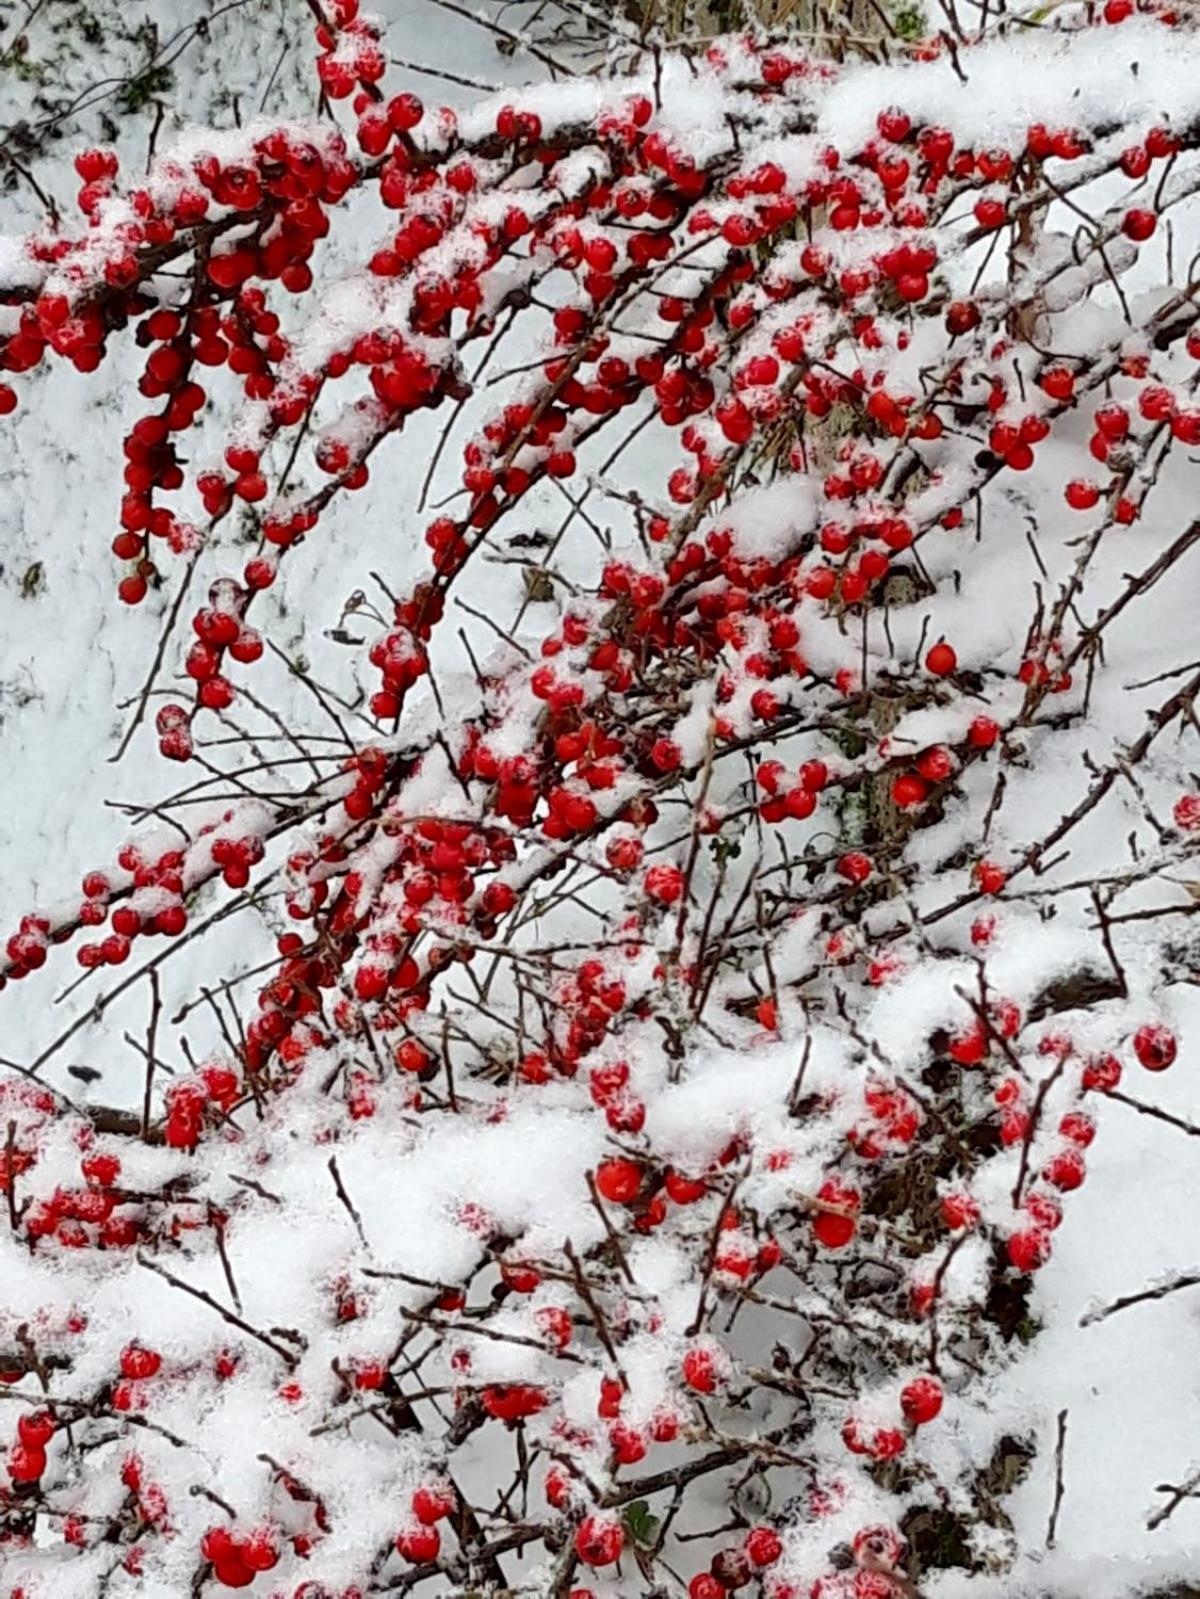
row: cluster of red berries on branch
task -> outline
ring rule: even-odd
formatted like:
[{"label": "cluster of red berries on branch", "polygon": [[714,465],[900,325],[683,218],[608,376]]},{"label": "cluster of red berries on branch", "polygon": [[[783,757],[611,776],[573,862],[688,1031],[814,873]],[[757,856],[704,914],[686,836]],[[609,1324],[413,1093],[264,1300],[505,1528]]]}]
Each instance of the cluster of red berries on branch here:
[{"label": "cluster of red berries on branch", "polygon": [[[1045,119],[1018,125],[996,89],[989,140],[972,138],[942,45],[914,49],[905,105],[886,69],[854,68],[867,117],[847,111],[846,74],[790,36],[723,38],[632,71],[504,94],[460,116],[388,89],[383,39],[352,0],[316,9],[317,77],[333,118],[188,139],[134,178],[104,149],[79,155],[81,224],[27,239],[22,282],[0,289],[0,415],[54,358],[87,375],[128,337],[144,355],[117,513],[121,600],[168,607],[163,650],[191,688],[156,705],[160,753],[240,791],[161,813],[58,905],[30,909],[7,940],[0,977],[35,992],[54,945],[74,944],[85,995],[150,974],[155,1007],[130,1110],[48,1084],[66,1032],[27,1073],[0,1080],[0,1172],[17,1311],[0,1310],[0,1378],[9,1399],[0,1534],[26,1599],[42,1599],[59,1563],[104,1588],[354,1599],[434,1581],[499,1592],[531,1549],[571,1599],[640,1593],[665,1570],[696,1599],[891,1599],[921,1572],[920,1512],[964,1500],[992,1439],[940,1447],[977,1412],[980,1383],[1015,1360],[1032,1295],[1122,1108],[1157,1114],[1122,1085],[1125,1066],[1160,1074],[1181,1056],[1170,991],[1187,951],[1124,966],[1119,896],[1172,881],[1200,838],[1195,766],[1166,737],[1194,720],[1195,668],[1171,675],[1134,738],[1101,755],[1073,744],[1120,628],[1200,541],[1168,508],[1200,433],[1200,312],[1186,286],[1124,296],[1200,196],[1200,124],[1170,72],[1100,115],[1032,76]],[[388,470],[397,435],[436,436],[462,447],[452,494],[423,527],[424,552],[359,644],[360,697],[331,754],[277,716],[278,760],[253,746],[276,643],[260,603]],[[236,903],[270,919],[271,952],[202,993],[225,1035],[221,1051],[166,1058],[157,971]],[[538,537],[550,600],[530,598],[446,712],[439,670],[459,598],[489,558]],[[1080,882],[1098,922],[1041,914],[1078,829],[1128,787],[1144,839],[1131,866]],[[669,1538],[671,1494],[708,1478],[733,1508],[702,1550]],[[1057,738],[1087,786],[1045,816],[1026,777]],[[1036,606],[994,628],[1026,513],[1038,569]],[[355,267],[324,283],[321,247],[354,201],[370,235]],[[1128,15],[1116,0],[1062,39],[1080,59]],[[645,429],[655,464],[630,488],[615,465]],[[515,323],[534,354],[506,373],[495,352]],[[1069,245],[1048,224],[1058,207],[1089,223]],[[1145,9],[1139,40],[1179,25],[1173,12]],[[257,764],[212,766],[221,739]],[[562,536],[548,541],[539,518],[567,504]],[[233,525],[252,553],[227,573]],[[999,1542],[982,1513],[962,1534]],[[757,1475],[770,1515],[741,1494]],[[189,617],[192,571],[209,585]]]}]

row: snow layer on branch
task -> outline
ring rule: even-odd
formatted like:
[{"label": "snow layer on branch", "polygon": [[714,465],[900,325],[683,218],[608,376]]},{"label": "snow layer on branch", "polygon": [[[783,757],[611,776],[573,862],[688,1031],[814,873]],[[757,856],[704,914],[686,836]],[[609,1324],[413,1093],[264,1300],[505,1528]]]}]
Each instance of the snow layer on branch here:
[{"label": "snow layer on branch", "polygon": [[[965,82],[947,53],[935,63],[848,67],[821,102],[818,125],[822,134],[839,147],[859,147],[873,137],[879,111],[901,104],[914,120],[947,128],[966,145],[1005,147],[1022,140],[1028,127],[1039,122],[1055,130],[1068,114],[1074,125],[1089,131],[1107,128],[1116,108],[1133,122],[1164,120],[1175,127],[1189,124],[1200,112],[1200,83],[1196,71],[1194,39],[1153,22],[1132,20],[1116,34],[1103,29],[1056,30],[1042,25],[981,44],[958,58]],[[1064,96],[1064,82],[1072,85],[1069,101]]]}]

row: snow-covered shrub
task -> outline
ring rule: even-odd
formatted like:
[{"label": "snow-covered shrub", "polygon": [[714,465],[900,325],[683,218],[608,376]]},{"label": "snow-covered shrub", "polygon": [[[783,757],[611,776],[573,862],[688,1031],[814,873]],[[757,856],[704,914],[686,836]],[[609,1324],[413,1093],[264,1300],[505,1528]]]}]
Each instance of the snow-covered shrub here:
[{"label": "snow-covered shrub", "polygon": [[[1042,25],[930,37],[889,65],[834,65],[785,33],[645,50],[616,23],[611,70],[516,89],[457,114],[387,88],[387,47],[352,0],[335,0],[316,28],[325,116],[186,134],[129,174],[107,148],[78,153],[82,218],[0,247],[0,405],[11,431],[45,370],[143,350],[112,545],[119,600],[161,614],[120,749],[150,723],[183,777],[71,897],[30,910],[6,942],[4,1004],[41,1008],[68,945],[84,973],[75,1019],[1,1078],[3,1579],[22,1598],[255,1591],[291,1599],[345,1599],[377,1592],[885,1599],[945,1570],[1034,1588],[1038,1554],[1004,1505],[1032,1452],[1003,1397],[1031,1341],[1077,1333],[1038,1285],[1134,1112],[1193,1136],[1197,1127],[1128,1082],[1173,1066],[1198,963],[1188,933],[1198,830],[1193,449],[1200,443],[1200,311],[1196,302],[1200,49],[1185,16],[1062,6]],[[338,554],[357,591],[328,635],[356,652],[357,688],[335,689],[284,649],[305,696],[275,709],[282,598],[341,506],[395,455],[405,505],[375,505]],[[125,1080],[61,1071],[71,1041],[111,1031],[130,994],[150,1023],[124,1035]],[[274,929],[270,958],[247,963],[224,927],[249,908]],[[213,959],[177,1012],[161,992],[180,949]],[[424,514],[424,563],[396,557],[394,527]],[[424,513],[438,469],[460,449],[460,491]],[[339,229],[353,224],[360,260],[322,270]]]}]

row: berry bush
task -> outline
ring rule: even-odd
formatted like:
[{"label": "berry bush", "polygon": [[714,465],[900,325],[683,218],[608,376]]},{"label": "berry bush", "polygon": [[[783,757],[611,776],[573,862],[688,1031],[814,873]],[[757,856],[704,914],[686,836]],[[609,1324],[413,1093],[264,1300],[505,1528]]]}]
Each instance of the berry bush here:
[{"label": "berry bush", "polygon": [[[821,42],[793,27],[672,43],[578,4],[595,59],[496,22],[530,72],[457,113],[418,96],[357,0],[312,0],[318,112],[165,138],[137,171],[107,146],[77,150],[78,216],[0,240],[0,425],[14,442],[42,384],[77,385],[135,351],[137,382],[88,421],[88,450],[112,458],[111,633],[133,678],[113,754],[156,743],[154,790],[121,844],[6,930],[0,1002],[37,1019],[39,1050],[0,1069],[0,1549],[5,1599],[254,1592],[272,1599],[363,1599],[375,1593],[880,1599],[918,1594],[1132,1592],[1123,1567],[1082,1588],[1068,1565],[1073,1413],[1029,1363],[1112,1316],[1200,1279],[1146,1279],[1118,1252],[1129,1297],[1105,1304],[1104,1240],[1145,1128],[1185,1157],[1192,1137],[1186,1040],[1197,975],[1196,450],[1200,443],[1200,47],[1188,6],[1118,0],[1044,8],[1035,24],[953,7],[925,39]],[[341,608],[302,583],[324,538],[352,595]],[[1148,1532],[1187,1521],[1192,1477],[1149,1506]],[[286,605],[298,568],[310,638]],[[86,1040],[104,1072],[68,1063]]]}]

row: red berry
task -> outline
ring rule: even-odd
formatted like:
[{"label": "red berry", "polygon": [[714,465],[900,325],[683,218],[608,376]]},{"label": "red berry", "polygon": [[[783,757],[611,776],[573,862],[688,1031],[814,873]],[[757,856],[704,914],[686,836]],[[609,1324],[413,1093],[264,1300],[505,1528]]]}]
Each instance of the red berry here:
[{"label": "red berry", "polygon": [[953,647],[944,641],[940,641],[927,652],[925,663],[927,670],[935,676],[948,676],[957,669],[957,657]]},{"label": "red berry", "polygon": [[688,1584],[688,1599],[727,1599],[727,1589],[717,1578],[709,1572],[695,1574]]},{"label": "red berry", "polygon": [[912,1380],[901,1390],[900,1401],[903,1414],[911,1425],[920,1426],[932,1421],[940,1413],[943,1403],[943,1391],[940,1383],[932,1376],[923,1376]]},{"label": "red berry", "polygon": [[412,1037],[404,1040],[397,1046],[395,1054],[396,1062],[402,1070],[414,1073],[426,1072],[434,1062],[434,1058],[422,1043]]},{"label": "red berry", "polygon": [[1046,1191],[1035,1189],[1029,1192],[1022,1207],[1036,1225],[1048,1232],[1053,1231],[1062,1223],[1062,1208],[1057,1199]]},{"label": "red berry", "polygon": [[948,305],[945,316],[945,325],[948,332],[955,338],[972,330],[979,325],[982,316],[977,306],[971,301],[954,301]]},{"label": "red berry", "polygon": [[1012,1234],[1008,1240],[1007,1251],[1010,1262],[1015,1269],[1023,1273],[1031,1273],[1041,1267],[1049,1259],[1051,1248],[1049,1235],[1039,1227],[1030,1227]]},{"label": "red berry", "polygon": [[610,1565],[619,1559],[624,1547],[625,1535],[621,1522],[615,1518],[593,1515],[585,1518],[577,1528],[574,1541],[576,1553],[585,1564],[595,1567]]},{"label": "red berry", "polygon": [[1166,1070],[1173,1064],[1177,1054],[1177,1041],[1173,1033],[1166,1027],[1160,1024],[1146,1024],[1137,1030],[1133,1039],[1134,1050],[1140,1064],[1147,1070],[1155,1072]]},{"label": "red berry", "polygon": [[1095,414],[1094,421],[1098,431],[1110,440],[1119,440],[1125,437],[1129,428],[1129,413],[1123,405],[1110,404],[1100,407]]},{"label": "red berry", "polygon": [[1082,1185],[1086,1175],[1086,1168],[1083,1156],[1076,1147],[1070,1147],[1059,1152],[1052,1157],[1043,1170],[1043,1178],[1053,1187],[1062,1192],[1070,1192]]},{"label": "red berry", "polygon": [[596,1187],[601,1196],[611,1203],[624,1205],[631,1204],[637,1197],[642,1187],[642,1168],[634,1161],[620,1157],[614,1157],[601,1162],[596,1171],[595,1178]]},{"label": "red berry", "polygon": [[769,1526],[760,1526],[752,1529],[748,1535],[744,1546],[746,1555],[754,1565],[762,1567],[773,1564],[779,1559],[782,1553],[782,1541],[775,1529]]},{"label": "red berry", "polygon": [[1066,486],[1064,493],[1068,505],[1077,510],[1085,510],[1094,507],[1100,499],[1100,488],[1091,481],[1083,479],[1073,479]]},{"label": "red berry", "polygon": [[1151,237],[1156,228],[1157,218],[1154,212],[1143,208],[1134,208],[1126,213],[1122,223],[1122,230],[1126,237],[1135,242],[1143,242]]},{"label": "red berry", "polygon": [[489,916],[497,917],[510,911],[516,902],[516,891],[506,882],[493,882],[486,887],[481,899],[482,908]]},{"label": "red berry", "polygon": [[1075,385],[1075,376],[1069,368],[1061,366],[1052,366],[1044,371],[1038,378],[1039,385],[1048,396],[1061,403],[1065,403],[1073,397]]},{"label": "red berry", "polygon": [[404,1530],[395,1537],[395,1547],[403,1557],[416,1564],[424,1564],[436,1559],[440,1550],[441,1540],[438,1530],[433,1526],[421,1525]]},{"label": "red berry", "polygon": [[612,838],[606,847],[606,859],[609,865],[614,871],[627,872],[634,870],[640,865],[644,852],[642,842],[634,836]]},{"label": "red berry", "polygon": [[1001,728],[991,717],[979,716],[972,721],[968,730],[968,742],[975,748],[986,749],[992,747],[1000,736]]},{"label": "red berry", "polygon": [[947,1048],[948,1055],[958,1064],[966,1066],[977,1066],[984,1058],[987,1052],[987,1033],[982,1025],[976,1025],[967,1032],[950,1038]]},{"label": "red berry", "polygon": [[645,876],[644,883],[645,891],[650,898],[666,905],[674,904],[682,897],[684,889],[684,876],[679,867],[671,864],[661,864],[650,867]]},{"label": "red berry", "polygon": [[853,1238],[857,1227],[856,1215],[860,1205],[860,1196],[856,1188],[836,1177],[825,1179],[816,1198],[832,1206],[839,1207],[838,1211],[819,1209],[813,1217],[813,1232],[818,1241],[827,1249],[841,1248]]},{"label": "red berry", "polygon": [[242,1560],[251,1570],[259,1572],[272,1570],[279,1560],[280,1552],[275,1530],[269,1526],[255,1530],[243,1543],[240,1551]]},{"label": "red berry", "polygon": [[894,803],[901,808],[910,808],[922,804],[928,793],[928,785],[917,773],[907,773],[897,777],[892,784],[891,795]]},{"label": "red berry", "polygon": [[23,1443],[17,1443],[10,1449],[7,1461],[7,1470],[10,1478],[14,1484],[30,1483],[38,1481],[45,1471],[47,1462],[44,1449]]},{"label": "red berry", "polygon": [[1003,226],[1007,213],[1004,201],[998,199],[983,197],[974,204],[974,216],[979,225],[984,229],[993,230]]},{"label": "red berry", "polygon": [[707,1193],[708,1185],[701,1179],[690,1179],[670,1168],[665,1176],[664,1185],[667,1194],[674,1203],[684,1205],[695,1203]]},{"label": "red berry", "polygon": [[1095,1138],[1096,1126],[1091,1116],[1079,1111],[1073,1111],[1065,1114],[1061,1119],[1059,1125],[1059,1133],[1078,1148],[1087,1148]]},{"label": "red berry", "polygon": [[1090,1090],[1109,1093],[1119,1085],[1122,1075],[1122,1067],[1114,1055],[1094,1056],[1086,1062],[1081,1078],[1081,1085],[1085,1091]]},{"label": "red berry", "polygon": [[53,1436],[56,1429],[55,1419],[49,1411],[42,1410],[27,1413],[20,1416],[17,1422],[18,1436],[23,1444],[36,1451],[42,1450]]},{"label": "red berry", "polygon": [[982,893],[989,895],[999,894],[1003,889],[1007,881],[1006,869],[995,862],[981,861],[973,869],[973,876],[978,887]]},{"label": "red berry", "polygon": [[929,783],[945,782],[954,773],[954,761],[949,751],[943,746],[938,745],[921,753],[916,762],[918,773]]},{"label": "red berry", "polygon": [[702,1346],[691,1348],[685,1353],[682,1364],[682,1373],[686,1384],[696,1392],[711,1394],[716,1390],[719,1381],[717,1366],[712,1353],[709,1349]]},{"label": "red berry", "polygon": [[835,868],[839,875],[855,885],[861,884],[872,874],[872,862],[868,856],[860,852],[850,852],[839,858]]},{"label": "red berry", "polygon": [[156,1375],[161,1368],[162,1358],[158,1352],[135,1343],[125,1347],[120,1356],[120,1370],[123,1377],[133,1380],[144,1380]]},{"label": "red berry", "polygon": [[904,1452],[906,1442],[903,1433],[893,1428],[877,1428],[868,1443],[866,1451],[876,1460],[894,1459]]},{"label": "red berry", "polygon": [[908,137],[912,126],[911,119],[903,109],[894,106],[879,112],[876,121],[876,125],[882,137],[893,143],[901,143]]},{"label": "red berry", "polygon": [[943,1196],[940,1207],[941,1217],[946,1226],[952,1230],[956,1231],[974,1227],[978,1222],[980,1213],[978,1204],[967,1194],[959,1192],[952,1192]]},{"label": "red berry", "polygon": [[402,93],[389,101],[386,108],[388,121],[393,129],[397,131],[406,132],[417,126],[422,119],[424,112],[423,104],[417,96],[411,93]]}]

